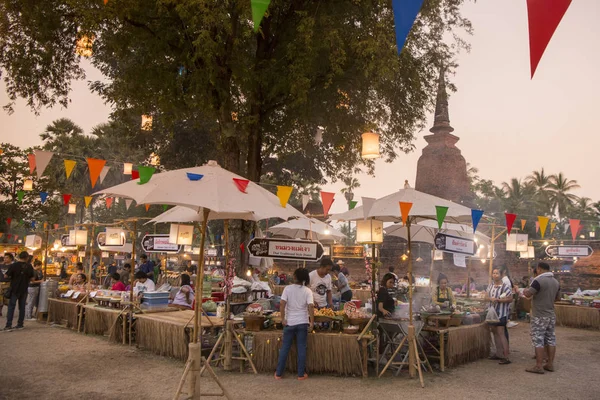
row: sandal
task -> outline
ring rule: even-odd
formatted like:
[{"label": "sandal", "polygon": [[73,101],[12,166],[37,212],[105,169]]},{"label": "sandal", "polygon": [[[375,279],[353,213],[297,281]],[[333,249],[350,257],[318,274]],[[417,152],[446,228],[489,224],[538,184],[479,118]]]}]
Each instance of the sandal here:
[{"label": "sandal", "polygon": [[274,376],[275,380],[281,380],[282,378],[281,376],[277,376],[276,372],[275,371]]},{"label": "sandal", "polygon": [[501,359],[503,360],[499,362],[500,365],[504,365],[511,364],[511,361],[508,359]]},{"label": "sandal", "polygon": [[489,360],[501,360],[503,359],[499,357],[495,355],[493,356],[488,357]]},{"label": "sandal", "polygon": [[550,372],[554,372],[554,368],[551,366],[544,365],[543,368],[545,370]]},{"label": "sandal", "polygon": [[301,377],[296,378],[300,381],[302,381],[308,379],[308,375],[306,373]]},{"label": "sandal", "polygon": [[536,368],[538,367],[534,367],[526,369],[526,373],[527,372],[538,374],[544,374],[544,371],[541,369]]}]

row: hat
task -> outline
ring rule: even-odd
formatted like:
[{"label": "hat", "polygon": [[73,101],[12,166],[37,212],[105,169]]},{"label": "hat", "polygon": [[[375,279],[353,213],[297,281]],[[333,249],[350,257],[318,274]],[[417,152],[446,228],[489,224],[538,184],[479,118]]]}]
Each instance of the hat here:
[{"label": "hat", "polygon": [[343,260],[338,260],[336,264],[338,265],[342,265],[345,264]]}]

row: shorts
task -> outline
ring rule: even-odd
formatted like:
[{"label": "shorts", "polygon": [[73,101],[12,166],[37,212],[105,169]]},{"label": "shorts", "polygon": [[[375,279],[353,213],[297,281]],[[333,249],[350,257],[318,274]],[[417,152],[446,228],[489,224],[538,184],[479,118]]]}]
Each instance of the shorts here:
[{"label": "shorts", "polygon": [[555,347],[556,345],[555,329],[556,319],[555,315],[550,317],[531,317],[531,326],[530,330],[532,341],[534,347],[539,348],[546,346],[551,346]]}]

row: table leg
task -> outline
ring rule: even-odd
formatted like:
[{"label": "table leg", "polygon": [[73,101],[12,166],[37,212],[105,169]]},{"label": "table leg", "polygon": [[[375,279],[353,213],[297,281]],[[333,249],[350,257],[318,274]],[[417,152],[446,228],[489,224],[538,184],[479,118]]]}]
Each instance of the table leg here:
[{"label": "table leg", "polygon": [[363,354],[363,378],[367,378],[368,376],[368,354],[367,343],[367,339],[363,338],[361,341],[362,348]]},{"label": "table leg", "polygon": [[444,330],[439,332],[440,348],[440,368],[443,373],[445,370],[445,334]]}]

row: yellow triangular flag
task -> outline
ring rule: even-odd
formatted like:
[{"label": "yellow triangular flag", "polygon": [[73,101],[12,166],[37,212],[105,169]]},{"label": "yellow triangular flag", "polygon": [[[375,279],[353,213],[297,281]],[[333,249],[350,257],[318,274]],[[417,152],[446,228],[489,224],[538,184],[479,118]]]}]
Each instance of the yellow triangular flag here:
[{"label": "yellow triangular flag", "polygon": [[89,206],[89,205],[91,202],[93,198],[92,196],[84,196],[85,206],[87,209]]},{"label": "yellow triangular flag", "polygon": [[557,223],[553,222],[550,224],[551,228],[551,235],[556,227]]},{"label": "yellow triangular flag", "polygon": [[69,178],[76,164],[76,161],[70,160],[65,159],[64,161],[66,176],[67,180]]},{"label": "yellow triangular flag", "polygon": [[550,218],[542,216],[538,216],[538,220],[540,228],[541,234],[541,238],[543,239],[545,235],[545,232]]},{"label": "yellow triangular flag", "polygon": [[281,207],[285,208],[293,190],[293,187],[289,186],[277,186],[277,195],[280,201]]}]

